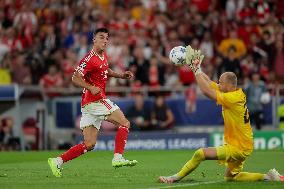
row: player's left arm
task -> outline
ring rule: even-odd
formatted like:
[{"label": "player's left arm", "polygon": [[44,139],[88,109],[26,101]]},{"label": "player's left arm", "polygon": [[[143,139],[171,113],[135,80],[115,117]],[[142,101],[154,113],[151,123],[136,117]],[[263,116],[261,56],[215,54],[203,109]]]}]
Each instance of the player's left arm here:
[{"label": "player's left arm", "polygon": [[124,79],[131,79],[133,77],[133,73],[130,71],[125,71],[124,73],[120,73],[116,72],[109,68],[108,69],[108,77],[112,77]]},{"label": "player's left arm", "polygon": [[211,88],[210,84],[204,75],[203,74],[205,73],[199,73],[201,74],[196,74],[195,77],[196,77],[196,81],[201,90],[204,95],[213,100],[217,101],[217,95],[215,90]]}]

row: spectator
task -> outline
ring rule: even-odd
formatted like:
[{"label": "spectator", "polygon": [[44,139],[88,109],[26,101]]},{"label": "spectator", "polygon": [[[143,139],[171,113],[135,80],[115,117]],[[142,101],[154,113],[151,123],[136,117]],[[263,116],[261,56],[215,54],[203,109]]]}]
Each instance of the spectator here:
[{"label": "spectator", "polygon": [[28,117],[23,123],[22,127],[23,131],[23,135],[25,142],[25,148],[31,150],[38,150],[39,148],[39,140],[40,132],[39,128],[35,119],[31,117]]},{"label": "spectator", "polygon": [[149,70],[147,75],[149,76],[149,86],[152,87],[158,87],[164,85],[164,80],[165,82],[164,75],[164,68],[163,64],[160,63],[156,57],[152,57],[150,60],[150,65]]},{"label": "spectator", "polygon": [[252,55],[248,54],[241,62],[240,64],[241,66],[242,71],[244,76],[247,77],[252,73],[254,72],[256,68],[255,66],[256,64],[254,60],[253,59]]},{"label": "spectator", "polygon": [[271,70],[273,69],[273,65],[275,57],[275,47],[274,42],[275,42],[273,37],[270,31],[266,30],[265,30],[262,35],[262,38],[258,45],[258,47],[265,51],[267,53],[267,57],[270,62],[269,67],[270,71]]},{"label": "spectator", "polygon": [[5,67],[4,69],[0,64],[0,86],[3,85],[10,85],[11,83],[11,76],[9,72],[9,69],[8,71]]},{"label": "spectator", "polygon": [[236,58],[240,58],[244,56],[246,53],[247,49],[244,43],[241,39],[237,38],[237,34],[234,30],[230,32],[230,36],[222,41],[221,42],[218,48],[218,51],[224,56],[228,56],[228,53],[229,55],[231,49],[234,49],[234,53],[231,55]]},{"label": "spectator", "polygon": [[[58,87],[62,87],[63,83],[63,80],[61,74],[60,74],[56,65],[50,65],[50,67],[48,69],[48,73],[43,76],[40,80],[40,86],[44,88],[45,89],[53,89],[53,90],[57,88]],[[57,92],[53,91],[52,92],[48,92],[48,93],[50,97],[57,96],[58,94]]]},{"label": "spectator", "polygon": [[83,57],[84,59],[85,54],[87,54],[90,49],[90,46],[88,44],[88,39],[86,35],[80,35],[79,38],[79,42],[78,46],[74,47],[76,52],[77,52],[78,56],[78,60],[77,58],[78,61],[82,59]]},{"label": "spectator", "polygon": [[31,73],[29,68],[26,63],[26,54],[22,53],[17,55],[16,56],[13,62],[12,63],[12,67],[13,73],[12,71],[13,81],[19,84],[26,85],[30,85],[32,82]]},{"label": "spectator", "polygon": [[3,61],[0,61],[0,86],[3,85],[10,85],[12,82],[10,70],[9,65],[9,57],[7,56],[5,56]]},{"label": "spectator", "polygon": [[181,86],[181,85],[177,72],[177,68],[176,70],[175,66],[171,65],[167,65],[165,69],[165,86],[170,88],[175,87]]},{"label": "spectator", "polygon": [[159,130],[166,130],[172,128],[174,122],[174,118],[173,114],[171,110],[166,104],[163,96],[157,96],[154,103],[154,106],[151,113],[151,123],[154,129]]},{"label": "spectator", "polygon": [[281,39],[277,40],[275,45],[276,47],[276,52],[274,66],[274,70],[277,77],[283,82],[284,80],[284,51],[283,42],[283,38],[279,38]]},{"label": "spectator", "polygon": [[251,19],[250,18],[246,18],[243,22],[243,23],[239,25],[238,33],[238,37],[243,41],[247,48],[249,48],[251,45],[251,36],[254,35],[258,38],[260,37],[260,32],[258,27],[253,24]]},{"label": "spectator", "polygon": [[239,1],[231,0],[227,0],[226,3],[226,14],[229,20],[231,20],[235,19],[235,18],[237,11],[241,9],[244,4],[244,0],[237,0]]},{"label": "spectator", "polygon": [[46,25],[45,31],[43,43],[44,48],[47,53],[50,53],[57,49],[60,45],[60,40],[58,36],[57,34],[56,36],[56,27],[52,26],[53,25],[48,25],[47,27]]},{"label": "spectator", "polygon": [[240,62],[238,58],[234,55],[236,55],[236,49],[232,46],[229,50],[228,48],[228,52],[227,56],[224,57],[222,62],[220,66],[218,68],[218,75],[219,77],[221,73],[228,71],[234,72],[237,76],[238,78],[242,78],[242,71],[240,66]]},{"label": "spectator", "polygon": [[268,2],[267,2],[263,0],[258,0],[260,1],[256,1],[255,4],[257,13],[257,17],[260,24],[266,24],[268,20],[270,11],[269,7]]},{"label": "spectator", "polygon": [[224,15],[216,11],[210,14],[213,14],[211,15],[210,16],[216,19],[214,21],[212,24],[213,35],[212,38],[214,39],[215,45],[219,45],[223,39],[227,38],[228,37],[231,30],[235,29],[235,22],[231,21],[231,22],[228,21],[226,15]]},{"label": "spectator", "polygon": [[203,14],[207,13],[211,5],[212,7],[212,4],[215,4],[210,0],[192,0],[189,5],[192,6],[196,6],[198,11],[201,13],[205,13]]},{"label": "spectator", "polygon": [[14,121],[12,117],[7,117],[0,119],[0,151],[3,150],[19,150],[20,148],[19,144],[20,144],[19,138],[14,137],[13,135],[13,131]]},{"label": "spectator", "polygon": [[134,98],[135,98],[134,105],[128,110],[126,115],[129,119],[131,123],[131,129],[136,130],[136,131],[139,130],[145,131],[146,130],[150,130],[152,129],[150,125],[150,109],[145,106],[144,98],[142,94],[138,93]]},{"label": "spectator", "polygon": [[134,58],[132,62],[130,64],[130,69],[134,71],[134,75],[136,80],[138,80],[143,84],[141,85],[146,85],[149,81],[148,75],[145,73],[148,73],[149,69],[149,61],[145,59],[143,52],[143,50],[141,48],[137,47],[134,51]]},{"label": "spectator", "polygon": [[14,19],[13,26],[18,29],[19,32],[22,33],[23,37],[25,40],[25,47],[30,47],[33,43],[33,32],[37,29],[38,25],[37,22],[37,18],[31,7],[31,3],[22,3],[24,4],[20,7],[20,11],[16,14]]},{"label": "spectator", "polygon": [[3,36],[3,30],[1,29],[1,25],[0,28],[0,62],[1,62],[6,54],[9,53],[10,49],[8,45],[2,42],[4,41],[1,40]]},{"label": "spectator", "polygon": [[68,87],[70,88],[75,86],[72,83],[72,77],[74,70],[74,68],[77,62],[77,58],[76,53],[71,49],[67,49],[69,50],[63,51],[65,52],[61,51],[57,52],[59,53],[58,59],[55,61],[60,63],[60,66],[63,78],[63,85],[64,87]]},{"label": "spectator", "polygon": [[203,40],[201,42],[200,46],[200,50],[201,50],[203,54],[204,52],[205,57],[211,60],[214,56],[214,44],[211,38],[210,39],[211,35],[208,31],[206,32],[205,32]]},{"label": "spectator", "polygon": [[244,1],[244,6],[243,4],[242,8],[237,11],[237,21],[241,21],[246,19],[247,18],[251,18],[256,12],[256,10],[254,9],[252,4],[251,1]]},{"label": "spectator", "polygon": [[267,90],[263,81],[260,80],[260,76],[258,72],[254,72],[251,77],[251,81],[244,87],[247,98],[247,105],[250,113],[250,117],[251,121],[255,124],[257,130],[261,130],[262,126],[263,118],[263,106],[260,100],[263,93],[267,91]]}]

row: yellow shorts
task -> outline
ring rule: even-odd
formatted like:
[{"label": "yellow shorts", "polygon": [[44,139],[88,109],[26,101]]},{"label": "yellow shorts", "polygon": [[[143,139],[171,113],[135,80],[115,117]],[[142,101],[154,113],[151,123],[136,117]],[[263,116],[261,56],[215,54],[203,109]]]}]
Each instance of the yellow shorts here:
[{"label": "yellow shorts", "polygon": [[247,157],[251,154],[252,150],[244,151],[242,151],[235,147],[228,144],[225,144],[216,148],[217,150],[218,162],[221,164],[225,164],[226,167],[228,167],[232,175],[238,174],[238,173],[242,171],[244,163]]}]

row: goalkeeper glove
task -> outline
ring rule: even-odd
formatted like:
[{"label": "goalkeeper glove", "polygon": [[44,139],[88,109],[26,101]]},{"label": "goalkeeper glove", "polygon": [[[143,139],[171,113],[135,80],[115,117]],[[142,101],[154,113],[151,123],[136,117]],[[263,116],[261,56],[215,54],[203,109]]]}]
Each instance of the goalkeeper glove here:
[{"label": "goalkeeper glove", "polygon": [[189,44],[186,48],[186,64],[188,64],[190,68],[193,72],[196,75],[202,73],[201,66],[201,64],[204,58],[204,55],[202,55],[200,50],[196,50],[192,49],[190,45]]},{"label": "goalkeeper glove", "polygon": [[198,73],[202,73],[201,66],[201,64],[204,58],[204,55],[202,55],[200,50],[194,50],[194,54],[193,56],[192,63],[195,69],[194,71],[195,75],[200,74]]}]

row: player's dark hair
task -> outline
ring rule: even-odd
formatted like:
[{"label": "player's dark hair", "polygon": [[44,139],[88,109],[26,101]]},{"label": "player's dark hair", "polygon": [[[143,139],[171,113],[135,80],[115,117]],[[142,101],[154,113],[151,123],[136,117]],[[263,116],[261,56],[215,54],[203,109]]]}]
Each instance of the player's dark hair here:
[{"label": "player's dark hair", "polygon": [[109,32],[107,28],[98,28],[98,30],[97,28],[93,34],[93,38],[95,38],[96,34],[99,33],[107,33],[109,36]]},{"label": "player's dark hair", "polygon": [[226,81],[236,87],[237,87],[237,77],[235,73],[231,72],[227,72],[226,77]]}]

